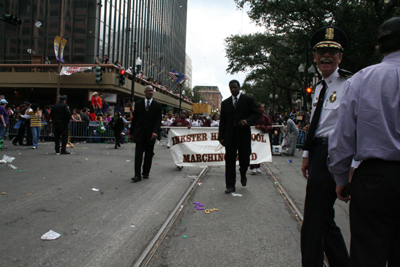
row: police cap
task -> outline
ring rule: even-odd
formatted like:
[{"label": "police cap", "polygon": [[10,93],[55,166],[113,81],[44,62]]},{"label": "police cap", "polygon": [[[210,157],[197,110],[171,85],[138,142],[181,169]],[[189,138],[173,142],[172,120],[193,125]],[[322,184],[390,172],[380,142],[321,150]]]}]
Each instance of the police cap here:
[{"label": "police cap", "polygon": [[67,95],[63,95],[58,98],[61,100],[66,100],[67,99]]},{"label": "police cap", "polygon": [[345,48],[347,45],[347,37],[345,33],[339,28],[334,26],[328,26],[318,30],[313,36],[310,42],[311,46],[314,50],[320,48],[334,48],[339,50],[343,52]]},{"label": "police cap", "polygon": [[394,17],[390,19],[385,21],[380,27],[378,31],[378,43],[381,43],[393,38],[399,38],[400,36],[400,17]]}]

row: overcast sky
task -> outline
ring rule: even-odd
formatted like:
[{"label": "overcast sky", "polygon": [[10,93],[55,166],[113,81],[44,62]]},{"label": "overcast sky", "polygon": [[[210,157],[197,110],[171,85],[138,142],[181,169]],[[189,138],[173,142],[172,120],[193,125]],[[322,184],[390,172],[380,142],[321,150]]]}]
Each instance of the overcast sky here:
[{"label": "overcast sky", "polygon": [[244,80],[246,75],[243,73],[232,75],[226,73],[228,62],[225,51],[224,39],[232,34],[263,32],[264,30],[251,22],[245,11],[237,10],[234,0],[188,0],[187,40],[186,41],[186,52],[192,61],[192,86],[201,85],[209,85],[218,86],[224,99],[231,95],[228,85],[229,81],[236,78],[241,84]]}]

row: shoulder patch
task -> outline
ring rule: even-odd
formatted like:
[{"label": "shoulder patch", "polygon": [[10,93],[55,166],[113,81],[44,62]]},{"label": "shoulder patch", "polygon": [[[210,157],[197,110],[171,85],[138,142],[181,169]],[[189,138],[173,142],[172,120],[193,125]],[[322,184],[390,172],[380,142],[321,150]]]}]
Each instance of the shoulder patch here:
[{"label": "shoulder patch", "polygon": [[347,79],[351,78],[354,74],[351,72],[343,69],[339,69],[338,72],[339,75],[346,79]]}]

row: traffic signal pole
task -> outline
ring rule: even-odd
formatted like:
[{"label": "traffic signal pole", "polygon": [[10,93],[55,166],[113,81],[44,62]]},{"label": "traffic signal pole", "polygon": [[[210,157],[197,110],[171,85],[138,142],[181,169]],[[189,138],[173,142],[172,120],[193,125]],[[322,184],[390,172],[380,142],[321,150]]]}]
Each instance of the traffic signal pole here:
[{"label": "traffic signal pole", "polygon": [[307,97],[306,95],[307,93],[306,91],[308,87],[308,71],[309,65],[308,67],[309,55],[309,44],[310,43],[306,42],[306,63],[304,73],[304,89],[302,90],[303,100],[303,107],[308,105],[306,101]]}]

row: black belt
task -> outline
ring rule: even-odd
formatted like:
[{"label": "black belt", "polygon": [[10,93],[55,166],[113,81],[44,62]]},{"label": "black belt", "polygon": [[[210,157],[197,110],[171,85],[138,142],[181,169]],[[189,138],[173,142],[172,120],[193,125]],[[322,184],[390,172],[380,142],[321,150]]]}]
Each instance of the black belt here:
[{"label": "black belt", "polygon": [[313,139],[313,143],[314,141],[317,145],[318,144],[328,145],[329,139],[328,137],[316,137]]},{"label": "black belt", "polygon": [[390,164],[399,166],[400,165],[400,161],[395,161],[385,160],[377,158],[370,158],[372,159],[363,160],[362,163],[365,164],[387,164],[391,165]]}]

